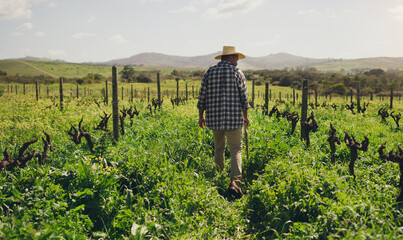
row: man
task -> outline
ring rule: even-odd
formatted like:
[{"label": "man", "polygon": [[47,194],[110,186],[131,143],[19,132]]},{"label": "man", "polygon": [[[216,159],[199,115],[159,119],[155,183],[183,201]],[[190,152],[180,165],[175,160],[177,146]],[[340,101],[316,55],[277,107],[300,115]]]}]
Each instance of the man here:
[{"label": "man", "polygon": [[[213,131],[215,151],[215,162],[221,172],[224,168],[224,155],[227,138],[230,151],[231,159],[231,182],[228,189],[229,193],[234,195],[239,198],[243,195],[241,188],[242,162],[241,154],[242,148],[242,126],[247,127],[249,123],[247,112],[249,106],[245,76],[242,71],[236,68],[238,60],[246,58],[243,54],[236,52],[235,47],[231,46],[224,46],[222,54],[214,58],[222,60],[218,64],[208,69],[203,78],[201,85],[197,106],[199,110],[199,125],[202,129],[206,126]],[[204,112],[206,112],[206,118],[204,118]]]}]

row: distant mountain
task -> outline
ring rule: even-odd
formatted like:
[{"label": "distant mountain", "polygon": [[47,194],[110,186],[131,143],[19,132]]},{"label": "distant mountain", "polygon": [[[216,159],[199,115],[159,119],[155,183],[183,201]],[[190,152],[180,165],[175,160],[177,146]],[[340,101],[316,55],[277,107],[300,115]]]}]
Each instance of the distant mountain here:
[{"label": "distant mountain", "polygon": [[[382,57],[355,59],[335,59],[331,58],[325,59],[308,58],[299,56],[292,55],[287,53],[278,53],[260,57],[248,57],[238,62],[240,69],[269,69],[300,68],[313,67],[323,71],[335,71],[344,70],[349,71],[353,69],[371,69],[376,68],[391,69],[403,69],[403,58]],[[102,64],[124,66],[124,65],[141,66],[152,66],[187,67],[206,68],[217,63],[217,61],[213,58],[221,53],[219,52],[201,56],[189,57],[168,55],[157,53],[143,53],[132,56],[133,57],[111,60]]]},{"label": "distant mountain", "polygon": [[143,53],[127,58],[117,59],[106,62],[106,64],[111,65],[119,65],[121,66],[126,65],[149,66],[158,66],[181,67],[200,67],[204,68],[214,64],[217,61],[213,59],[215,56],[220,54],[219,52],[217,53],[202,56],[188,57],[168,55],[158,53]]}]

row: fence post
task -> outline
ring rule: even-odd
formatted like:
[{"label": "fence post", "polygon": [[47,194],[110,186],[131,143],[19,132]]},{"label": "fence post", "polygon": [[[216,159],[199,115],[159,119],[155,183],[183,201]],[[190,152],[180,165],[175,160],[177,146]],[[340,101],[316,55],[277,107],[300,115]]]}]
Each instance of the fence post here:
[{"label": "fence post", "polygon": [[160,84],[161,86],[160,81],[160,72],[158,72],[157,75],[157,89],[158,103],[162,102],[161,101],[161,89]]},{"label": "fence post", "polygon": [[134,94],[133,89],[133,85],[131,85],[131,101],[133,104]]},{"label": "fence post", "polygon": [[295,96],[296,98],[295,93],[295,89],[293,89],[293,106],[295,106]]},{"label": "fence post", "polygon": [[106,79],[105,84],[105,93],[104,98],[105,96],[104,102],[107,106],[108,104],[108,82]]},{"label": "fence post", "polygon": [[38,81],[36,81],[36,99],[38,102],[39,98],[39,92]]},{"label": "fence post", "polygon": [[301,119],[301,139],[306,139],[306,133],[305,128],[302,123],[305,122],[306,122],[307,118],[308,100],[308,80],[304,79],[303,81],[302,94],[302,100]]},{"label": "fence post", "polygon": [[253,78],[252,81],[252,106],[250,107],[254,108],[255,104],[254,105],[255,99],[255,78]]},{"label": "fence post", "polygon": [[361,80],[357,79],[357,113],[360,113],[361,112],[360,99],[360,81]]},{"label": "fence post", "polygon": [[315,86],[315,109],[318,104],[318,95],[317,86]]},{"label": "fence post", "polygon": [[188,83],[186,83],[186,101],[188,101]]},{"label": "fence post", "polygon": [[119,140],[119,117],[118,98],[118,89],[117,78],[117,74],[116,70],[117,70],[115,66],[113,66],[112,69],[112,93],[113,121],[113,132],[114,140],[117,141]]},{"label": "fence post", "polygon": [[62,112],[63,108],[63,78],[60,77],[59,80],[59,88],[60,104],[60,109]]},{"label": "fence post", "polygon": [[353,103],[353,91],[351,88],[350,93],[350,103]]},{"label": "fence post", "polygon": [[265,89],[265,115],[268,115],[268,110],[269,104],[268,106],[269,100],[269,83],[266,82]]},{"label": "fence post", "polygon": [[390,102],[390,109],[394,108],[393,107],[393,86],[391,87]]}]

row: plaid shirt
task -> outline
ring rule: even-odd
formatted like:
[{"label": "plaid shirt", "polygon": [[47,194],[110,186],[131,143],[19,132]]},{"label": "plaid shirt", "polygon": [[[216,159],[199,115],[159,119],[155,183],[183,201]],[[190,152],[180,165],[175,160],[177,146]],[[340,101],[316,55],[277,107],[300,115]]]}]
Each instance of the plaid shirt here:
[{"label": "plaid shirt", "polygon": [[198,109],[206,111],[206,126],[212,130],[232,130],[237,129],[243,126],[243,121],[242,110],[247,110],[249,107],[248,97],[245,77],[242,71],[237,68],[227,61],[220,61],[218,64],[208,69],[203,78],[201,85],[197,106]]}]

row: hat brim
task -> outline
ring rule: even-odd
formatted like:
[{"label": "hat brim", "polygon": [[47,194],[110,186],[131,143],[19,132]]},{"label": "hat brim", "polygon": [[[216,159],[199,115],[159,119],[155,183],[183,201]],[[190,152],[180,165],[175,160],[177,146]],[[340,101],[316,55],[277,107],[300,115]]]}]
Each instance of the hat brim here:
[{"label": "hat brim", "polygon": [[[228,55],[234,55],[232,54],[238,55],[238,59],[245,59],[245,55],[241,53],[234,53],[230,54],[225,54]],[[224,55],[219,55],[214,58],[217,60],[221,60],[222,56],[226,56]]]}]

